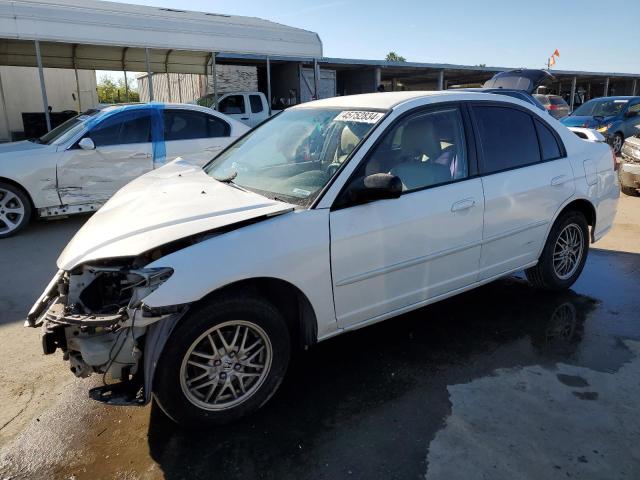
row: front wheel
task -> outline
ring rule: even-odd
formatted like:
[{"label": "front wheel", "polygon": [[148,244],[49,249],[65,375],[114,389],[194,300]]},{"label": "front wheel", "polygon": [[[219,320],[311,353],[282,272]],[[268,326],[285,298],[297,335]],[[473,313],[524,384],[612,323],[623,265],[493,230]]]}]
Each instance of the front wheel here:
[{"label": "front wheel", "polygon": [[570,211],[561,215],[554,224],[550,232],[537,265],[524,271],[530,283],[538,288],[557,291],[569,288],[578,278],[584,267],[588,253],[589,243],[589,236],[588,225],[582,212]]},{"label": "front wheel", "polygon": [[21,189],[6,183],[0,182],[0,238],[8,237],[17,233],[27,225],[31,216],[31,204],[25,193]]},{"label": "front wheel", "polygon": [[183,319],[169,339],[158,364],[153,389],[156,400],[165,413],[178,424],[189,427],[207,427],[229,423],[258,409],[274,394],[284,377],[289,362],[290,350],[289,332],[284,319],[278,310],[269,302],[259,297],[234,296],[216,299],[197,309]]}]

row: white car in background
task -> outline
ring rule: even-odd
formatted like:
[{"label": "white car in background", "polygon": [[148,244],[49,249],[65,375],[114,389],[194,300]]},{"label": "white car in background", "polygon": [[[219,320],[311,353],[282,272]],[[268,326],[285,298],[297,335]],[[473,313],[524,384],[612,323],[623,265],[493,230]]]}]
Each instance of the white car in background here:
[{"label": "white car in background", "polygon": [[207,108],[191,105],[153,103],[115,106],[91,110],[71,119],[40,138],[0,145],[0,238],[15,234],[27,224],[31,216],[44,217],[64,216],[96,210],[123,186],[135,178],[180,156],[188,156],[193,163],[204,165],[235,139],[249,130],[247,126],[224,115]]},{"label": "white car in background", "polygon": [[523,269],[533,286],[553,290],[568,289],[582,272],[590,245],[610,230],[618,203],[619,187],[611,148],[603,142],[583,140],[534,105],[507,96],[470,92],[443,91],[378,93],[325,99],[290,108],[247,134],[202,169],[181,159],[141,177],[121,190],[83,226],[58,259],[59,271],[31,310],[26,324],[44,327],[44,353],[62,349],[77,377],[108,373],[122,382],[92,389],[91,397],[110,404],[141,404],[154,398],[170,417],[183,425],[206,426],[229,422],[258,409],[274,394],[286,373],[291,351],[444,299]]}]

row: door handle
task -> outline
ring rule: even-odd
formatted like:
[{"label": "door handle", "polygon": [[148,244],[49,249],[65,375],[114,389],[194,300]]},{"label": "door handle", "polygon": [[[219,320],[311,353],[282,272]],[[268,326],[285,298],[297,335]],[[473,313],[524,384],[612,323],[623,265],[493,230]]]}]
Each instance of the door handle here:
[{"label": "door handle", "polygon": [[218,151],[222,149],[222,146],[216,145],[217,146],[211,146],[204,149],[207,151]]},{"label": "door handle", "polygon": [[249,117],[241,117],[241,120],[249,120]]},{"label": "door handle", "polygon": [[151,156],[150,154],[142,152],[136,152],[138,153],[131,154],[129,158],[150,158]]},{"label": "door handle", "polygon": [[456,202],[452,204],[451,211],[453,212],[467,210],[475,206],[476,202],[473,198],[467,198]]},{"label": "door handle", "polygon": [[560,175],[555,177],[550,181],[551,186],[560,186],[565,183],[568,177],[565,175]]}]

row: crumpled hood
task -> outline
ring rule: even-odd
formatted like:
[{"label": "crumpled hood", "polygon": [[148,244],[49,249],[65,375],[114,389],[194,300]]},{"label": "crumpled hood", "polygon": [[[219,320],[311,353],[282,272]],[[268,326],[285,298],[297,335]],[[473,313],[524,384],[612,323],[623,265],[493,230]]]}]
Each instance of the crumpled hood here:
[{"label": "crumpled hood", "polygon": [[590,128],[596,128],[610,123],[617,118],[614,116],[602,117],[580,116],[568,116],[561,119],[561,123],[567,126]]},{"label": "crumpled hood", "polygon": [[96,212],[78,232],[60,255],[57,264],[60,269],[67,270],[91,260],[137,255],[156,247],[195,234],[263,216],[272,216],[293,210],[293,206],[286,203],[270,200],[260,195],[244,191],[217,181],[210,177],[200,168],[183,160],[178,159],[131,182],[120,190],[100,209]]}]

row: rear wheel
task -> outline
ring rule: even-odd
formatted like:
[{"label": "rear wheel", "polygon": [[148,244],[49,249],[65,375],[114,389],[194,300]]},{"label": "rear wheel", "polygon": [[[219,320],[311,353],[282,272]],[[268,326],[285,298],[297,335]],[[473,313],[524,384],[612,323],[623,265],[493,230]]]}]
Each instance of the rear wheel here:
[{"label": "rear wheel", "polygon": [[577,279],[582,271],[588,254],[589,242],[589,236],[588,225],[583,214],[577,211],[570,211],[561,215],[553,225],[537,265],[525,271],[526,277],[535,287],[544,289],[557,291],[569,288]]},{"label": "rear wheel", "polygon": [[25,193],[19,188],[7,183],[0,182],[0,238],[4,238],[15,234],[24,228],[28,223],[31,216],[31,205],[29,200]]},{"label": "rear wheel", "polygon": [[261,407],[276,391],[284,377],[289,362],[290,350],[289,332],[284,319],[280,313],[272,304],[261,298],[234,296],[215,300],[196,310],[184,319],[168,341],[157,368],[154,386],[154,394],[158,403],[168,416],[178,423],[188,427],[206,427],[228,423],[251,413]]}]

